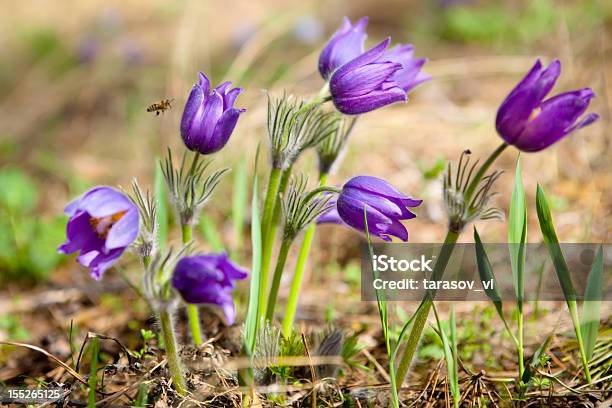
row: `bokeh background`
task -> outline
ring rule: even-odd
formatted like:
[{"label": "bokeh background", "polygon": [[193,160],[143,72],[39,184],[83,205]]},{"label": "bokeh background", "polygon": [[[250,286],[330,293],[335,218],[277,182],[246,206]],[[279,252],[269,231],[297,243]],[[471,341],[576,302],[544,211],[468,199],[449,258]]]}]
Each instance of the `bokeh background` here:
[{"label": "bokeh background", "polygon": [[[18,299],[32,287],[65,287],[67,281],[85,288],[93,286],[85,271],[54,251],[64,238],[65,218],[60,214],[66,202],[94,184],[128,186],[133,176],[146,188],[151,186],[156,158],[163,155],[167,146],[181,148],[178,124],[187,95],[200,70],[206,72],[215,84],[227,79],[246,89],[236,104],[247,109],[227,147],[215,156],[216,166],[233,166],[243,160],[251,170],[257,144],[265,141],[265,91],[288,91],[304,97],[318,92],[323,83],[317,72],[318,52],[345,15],[354,20],[365,15],[370,16],[368,47],[390,34],[395,42],[414,43],[417,56],[430,58],[424,70],[434,78],[411,93],[410,101],[365,115],[357,125],[344,162],[330,182],[337,183],[360,172],[385,178],[410,195],[426,199],[409,229],[413,242],[441,242],[446,228],[439,178],[447,160],[457,160],[462,150],[470,148],[475,158],[486,156],[501,142],[494,129],[495,112],[501,101],[539,56],[546,62],[559,57],[564,70],[554,92],[589,86],[598,94],[590,108],[601,115],[600,121],[541,153],[522,155],[529,209],[529,241],[541,241],[535,210],[535,186],[541,182],[551,200],[560,239],[565,242],[609,242],[612,199],[610,119],[612,98],[612,2],[601,0],[522,0],[518,1],[404,0],[286,1],[280,0],[172,1],[100,0],[48,2],[40,0],[6,1],[1,1],[0,28],[0,281],[8,298]],[[359,287],[359,235],[328,225],[317,238],[311,284],[321,278],[323,261],[337,261],[348,266],[329,275],[343,285]],[[233,185],[228,177],[205,210],[226,245],[236,241],[228,214]],[[507,212],[517,151],[509,148],[497,163],[506,173],[498,184],[497,206]],[[26,320],[18,322],[0,309],[0,332],[13,338],[36,332]],[[504,241],[506,224],[493,221],[478,226],[485,241]],[[173,109],[158,117],[145,111],[149,104],[163,98],[175,98]],[[299,162],[299,167],[314,174],[316,162],[312,153]]]}]

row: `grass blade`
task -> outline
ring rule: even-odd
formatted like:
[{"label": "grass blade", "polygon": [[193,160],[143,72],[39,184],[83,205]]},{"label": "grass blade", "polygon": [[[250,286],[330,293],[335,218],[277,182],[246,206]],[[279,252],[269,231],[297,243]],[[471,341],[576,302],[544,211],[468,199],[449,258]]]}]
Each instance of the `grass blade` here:
[{"label": "grass blade", "polygon": [[601,291],[603,284],[603,248],[600,246],[595,258],[588,278],[584,296],[585,300],[582,307],[581,324],[582,333],[584,337],[584,345],[587,361],[591,360],[599,330],[601,298]]},{"label": "grass blade", "polygon": [[547,199],[543,190],[538,183],[536,198],[536,205],[539,222],[543,237],[554,265],[556,273],[563,291],[573,324],[578,344],[586,380],[591,384],[591,378],[588,365],[588,360],[586,355],[583,341],[576,300],[576,293],[571,278],[570,272],[559,244]]},{"label": "grass blade", "polygon": [[[449,322],[451,326],[451,339],[449,339],[443,328],[434,304],[433,308],[437,326],[437,333],[442,342],[447,369],[447,374],[449,387],[453,396],[453,405],[455,408],[459,407],[459,403],[460,397],[458,379],[457,375],[458,371],[456,365],[456,334],[453,334],[455,331],[453,327],[454,323],[454,310],[451,311],[451,321]],[[454,335],[454,343],[452,338]]]},{"label": "grass blade", "polygon": [[[169,219],[168,202],[168,194],[166,189],[166,185],[161,165],[155,165],[154,184],[154,189],[156,205],[156,215],[157,229],[158,243],[160,250],[163,250],[166,246],[168,238]],[[157,158],[155,163],[161,163]]]},{"label": "grass blade", "polygon": [[246,161],[243,156],[238,162],[234,171],[232,205],[232,220],[234,240],[234,244],[232,250],[232,258],[239,263],[242,248],[243,246],[243,240],[245,213],[248,203],[248,175]]},{"label": "grass blade", "polygon": [[96,396],[97,378],[97,374],[99,354],[99,337],[92,337],[90,344],[91,356],[91,360],[90,375],[88,381],[89,387],[89,391],[87,407],[90,408],[96,408]]}]

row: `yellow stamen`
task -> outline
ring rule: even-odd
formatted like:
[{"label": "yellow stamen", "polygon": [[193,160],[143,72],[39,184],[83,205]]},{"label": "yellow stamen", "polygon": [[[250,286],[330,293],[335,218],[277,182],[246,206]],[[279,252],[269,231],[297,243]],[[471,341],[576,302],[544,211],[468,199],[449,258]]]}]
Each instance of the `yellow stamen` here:
[{"label": "yellow stamen", "polygon": [[528,119],[529,123],[530,122],[534,120],[540,115],[542,111],[541,107],[535,107],[537,108],[533,109]]},{"label": "yellow stamen", "polygon": [[112,215],[103,217],[91,217],[89,221],[94,230],[98,235],[102,239],[106,239],[110,230],[114,224],[120,220],[124,216],[127,211],[122,211]]}]

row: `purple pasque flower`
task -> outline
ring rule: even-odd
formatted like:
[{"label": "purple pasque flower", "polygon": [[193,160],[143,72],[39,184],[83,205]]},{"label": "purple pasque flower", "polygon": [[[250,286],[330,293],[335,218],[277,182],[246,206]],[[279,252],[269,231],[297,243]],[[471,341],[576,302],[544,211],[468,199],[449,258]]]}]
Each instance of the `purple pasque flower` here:
[{"label": "purple pasque flower", "polygon": [[199,72],[199,83],[195,84],[187,100],[181,120],[180,129],[183,140],[188,149],[204,154],[210,154],[218,151],[227,143],[237,123],[240,114],[247,110],[233,107],[236,97],[241,93],[242,88],[230,88],[232,82],[224,82],[210,92],[210,82],[204,73]]},{"label": "purple pasque flower", "polygon": [[585,88],[560,94],[544,100],[553,87],[560,74],[562,64],[557,60],[553,61],[548,67],[543,68],[539,58],[530,71],[505,99],[499,108],[496,119],[496,128],[498,133],[506,142],[525,152],[536,152],[544,149],[576,130],[591,124],[599,118],[597,114],[591,113],[578,120],[589,106],[590,101],[596,94],[589,88]]},{"label": "purple pasque flower", "polygon": [[211,304],[220,307],[224,313],[228,324],[234,324],[236,317],[236,313],[233,301],[232,293],[235,286],[235,281],[245,279],[248,275],[247,271],[231,261],[224,251],[218,254],[205,254],[183,257],[177,263],[173,272],[172,285],[180,294],[185,302],[193,304]]},{"label": "purple pasque flower", "polygon": [[424,58],[414,58],[414,46],[411,44],[398,44],[387,51],[384,55],[384,59],[393,62],[401,64],[402,68],[395,73],[392,78],[395,83],[406,92],[408,92],[421,83],[429,80],[432,78],[421,71],[422,67],[428,60]]},{"label": "purple pasque flower", "polygon": [[68,254],[80,251],[77,261],[83,265],[91,269],[91,275],[95,280],[100,280],[104,272],[113,265],[131,243],[137,238],[139,231],[139,211],[135,204],[124,194],[108,186],[100,186],[89,190],[85,194],[68,204],[63,212],[70,217],[66,229],[67,241],[58,248],[58,252]]},{"label": "purple pasque flower", "polygon": [[390,37],[376,46],[340,67],[333,74],[330,80],[330,91],[334,104],[339,111],[345,114],[362,114],[396,102],[408,100],[406,92],[394,79],[395,75],[403,69],[402,63],[389,61],[385,56],[385,52],[390,42]]},{"label": "purple pasque flower", "polygon": [[368,21],[368,17],[362,17],[354,26],[347,17],[344,17],[342,26],[334,33],[320,54],[319,59],[319,73],[327,81],[336,69],[360,55],[364,52],[364,46],[367,35],[365,31]]},{"label": "purple pasque flower", "polygon": [[400,220],[412,219],[417,216],[408,209],[421,205],[422,200],[414,199],[400,192],[384,180],[369,176],[356,176],[345,183],[331,210],[319,217],[317,223],[344,223],[361,232],[365,232],[364,208],[367,216],[368,227],[369,233],[387,241],[391,241],[391,236],[395,236],[404,241],[408,241],[408,232]]}]

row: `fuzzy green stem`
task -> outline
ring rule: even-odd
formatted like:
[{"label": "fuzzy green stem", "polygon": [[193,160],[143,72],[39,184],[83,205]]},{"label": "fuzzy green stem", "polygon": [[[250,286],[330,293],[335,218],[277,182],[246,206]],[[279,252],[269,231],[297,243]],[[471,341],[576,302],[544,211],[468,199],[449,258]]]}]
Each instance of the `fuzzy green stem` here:
[{"label": "fuzzy green stem", "polygon": [[187,394],[187,388],[183,372],[177,351],[176,341],[171,313],[167,310],[163,310],[159,316],[160,326],[165,346],[166,355],[173,382],[173,386],[179,395],[184,396]]},{"label": "fuzzy green stem", "polygon": [[192,226],[189,224],[185,224],[184,226],[183,224],[181,228],[182,232],[182,241],[185,245],[187,243],[191,240],[192,234]]},{"label": "fuzzy green stem", "polygon": [[[282,173],[278,189],[276,196],[275,204],[271,222],[267,234],[264,238],[270,242],[271,253],[272,252],[276,243],[278,227],[280,223],[282,212],[282,201],[280,198],[285,192],[287,188],[292,171],[292,166],[282,171]],[[271,256],[269,257],[267,270],[269,271],[271,264]]]},{"label": "fuzzy green stem", "polygon": [[465,202],[469,202],[480,182],[485,175],[488,170],[493,163],[499,156],[509,145],[505,143],[502,143],[492,153],[479,169],[466,190],[465,195]]},{"label": "fuzzy green stem", "polygon": [[[291,334],[296,313],[303,276],[314,237],[315,234],[316,224],[314,223],[309,226],[304,235],[301,245],[293,278],[287,303],[282,329],[284,337],[286,338]],[[321,173],[319,179],[319,186],[323,186],[326,184],[328,175],[327,173]]]},{"label": "fuzzy green stem", "polygon": [[578,315],[577,305],[575,300],[568,300],[567,304],[572,320],[578,344],[586,381],[590,384],[592,383],[592,379],[590,373],[588,361],[585,350],[581,330],[581,326],[580,321]]},{"label": "fuzzy green stem", "polygon": [[[416,312],[413,325],[408,338],[406,347],[398,366],[397,373],[397,381],[396,385],[398,390],[400,389],[408,372],[411,363],[415,353],[423,330],[427,321],[428,315],[433,303],[433,298],[430,291],[428,292],[421,306]],[[459,232],[449,230],[439,254],[430,280],[437,280],[441,279],[459,237]]]},{"label": "fuzzy green stem", "polygon": [[[188,304],[186,308],[187,312],[188,321],[194,344],[197,346],[201,345],[203,342],[203,338],[201,329],[200,322],[199,312],[197,306],[193,304]],[[182,242],[186,244],[191,241],[192,233],[192,228],[191,224],[182,225]]]},{"label": "fuzzy green stem", "polygon": [[282,170],[278,168],[273,167],[270,172],[261,223],[261,230],[263,241],[262,245],[261,276],[261,283],[259,295],[259,308],[260,314],[259,318],[263,317],[263,312],[266,306],[267,286],[272,253],[273,247],[273,243],[268,234],[273,221],[273,215],[282,176]]},{"label": "fuzzy green stem", "polygon": [[[404,381],[409,369],[418,345],[421,335],[426,323],[433,300],[428,293],[421,306],[416,312],[413,325],[408,338],[406,347],[400,360],[397,371],[397,387],[400,388]],[[442,248],[438,257],[432,276],[432,280],[438,280],[442,278],[446,267],[460,234],[460,231],[454,231],[449,228]],[[480,168],[468,186],[464,195],[464,201],[469,202],[477,187],[490,167],[508,145],[503,143],[494,150]]]},{"label": "fuzzy green stem", "polygon": [[285,236],[280,249],[274,273],[272,284],[269,295],[266,313],[266,320],[272,322],[274,317],[274,312],[282,275],[284,270],[285,265],[289,250],[294,238]]},{"label": "fuzzy green stem", "polygon": [[523,343],[524,337],[524,328],[523,321],[524,323],[523,305],[521,300],[519,300],[517,310],[518,308],[517,319],[517,349],[519,372],[519,384],[522,380],[525,368],[524,365],[524,347]]}]

